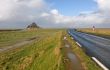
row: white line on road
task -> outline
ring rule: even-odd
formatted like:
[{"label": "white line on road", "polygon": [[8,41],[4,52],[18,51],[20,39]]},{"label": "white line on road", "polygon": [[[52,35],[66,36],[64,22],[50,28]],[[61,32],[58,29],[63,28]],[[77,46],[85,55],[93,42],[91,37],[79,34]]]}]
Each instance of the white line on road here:
[{"label": "white line on road", "polygon": [[76,42],[76,44],[80,47],[82,47],[80,43]]},{"label": "white line on road", "polygon": [[70,47],[67,43],[65,46],[65,47],[69,48]]},{"label": "white line on road", "polygon": [[72,36],[71,39],[74,39]]},{"label": "white line on road", "polygon": [[102,64],[99,60],[94,57],[91,58],[104,70],[109,70],[106,66]]}]

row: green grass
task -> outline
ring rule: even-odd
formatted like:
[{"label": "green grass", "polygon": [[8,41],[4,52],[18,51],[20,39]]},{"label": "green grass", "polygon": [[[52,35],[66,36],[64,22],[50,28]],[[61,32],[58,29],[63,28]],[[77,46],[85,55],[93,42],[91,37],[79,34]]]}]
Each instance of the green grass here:
[{"label": "green grass", "polygon": [[[28,31],[26,30],[22,31],[24,30],[20,31],[1,31],[0,34],[0,48],[7,46],[12,45],[14,44],[25,40],[36,36],[37,37],[38,35],[38,37],[49,32],[52,32],[52,30],[48,29],[38,29],[40,30]],[[56,31],[55,29],[54,31]]]},{"label": "green grass", "polygon": [[[60,48],[61,48],[63,43],[62,42],[62,38],[64,34],[65,36],[65,30],[57,29],[40,29],[36,31],[6,31],[0,32],[1,33],[0,38],[0,45],[3,46],[6,44],[9,45],[14,44],[16,42],[24,40],[35,36],[40,37],[37,39],[32,43],[27,44],[21,47],[16,48],[11,50],[0,53],[0,70],[65,70],[65,65],[63,59],[63,53],[60,52]],[[72,48],[75,53],[79,58],[80,59],[82,64],[85,69],[86,70],[101,70],[96,64],[96,63],[91,60],[90,57],[89,57],[84,53],[82,49],[81,49],[76,45],[75,41],[71,40],[71,38],[66,34],[68,38],[68,40],[73,46]],[[7,38],[2,38],[5,37]]]},{"label": "green grass", "polygon": [[[62,62],[62,55],[60,53],[60,49],[59,49],[61,46],[61,42],[62,30],[46,30],[48,31],[44,31],[40,34],[38,33],[37,35],[41,36],[42,38],[39,39],[31,44],[26,45],[21,47],[22,48],[17,48],[13,50],[7,52],[1,53],[0,54],[0,70],[64,70],[64,68]],[[39,31],[40,32],[43,30]]]},{"label": "green grass", "polygon": [[19,42],[26,39],[34,36],[38,34],[38,31],[31,31],[33,32],[27,31],[4,31],[0,32],[0,47],[2,47],[14,44],[15,43]]}]

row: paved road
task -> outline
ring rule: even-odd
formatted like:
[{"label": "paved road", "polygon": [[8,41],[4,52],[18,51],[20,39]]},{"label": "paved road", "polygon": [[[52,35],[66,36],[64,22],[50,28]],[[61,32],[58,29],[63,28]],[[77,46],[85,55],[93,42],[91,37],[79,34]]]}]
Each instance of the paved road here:
[{"label": "paved road", "polygon": [[100,61],[107,67],[110,69],[110,40],[108,39],[107,39],[97,36],[84,33],[75,31],[74,29],[69,29],[68,32],[73,38],[74,36],[74,39],[80,43],[83,47],[83,48],[87,54],[91,56],[91,57],[95,57]]}]

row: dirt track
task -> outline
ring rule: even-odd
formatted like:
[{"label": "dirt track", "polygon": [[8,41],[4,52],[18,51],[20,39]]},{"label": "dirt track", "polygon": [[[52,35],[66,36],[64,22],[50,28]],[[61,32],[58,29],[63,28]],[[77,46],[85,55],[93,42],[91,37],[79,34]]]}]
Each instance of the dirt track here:
[{"label": "dirt track", "polygon": [[19,42],[13,45],[4,47],[5,48],[0,48],[0,53],[5,51],[9,51],[8,50],[17,48],[23,46],[23,45],[31,43],[37,39],[37,37],[34,37],[27,39],[24,41]]}]

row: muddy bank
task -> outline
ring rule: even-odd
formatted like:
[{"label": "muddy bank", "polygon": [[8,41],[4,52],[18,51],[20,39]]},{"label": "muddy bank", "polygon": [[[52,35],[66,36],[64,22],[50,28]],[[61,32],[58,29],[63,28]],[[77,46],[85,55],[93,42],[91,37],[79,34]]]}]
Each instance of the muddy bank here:
[{"label": "muddy bank", "polygon": [[71,43],[70,45],[69,43],[66,39],[65,37],[63,40],[63,45],[62,49],[61,49],[64,56],[63,60],[64,58],[64,62],[66,70],[84,70],[79,60],[75,54],[73,52],[71,47]]}]

